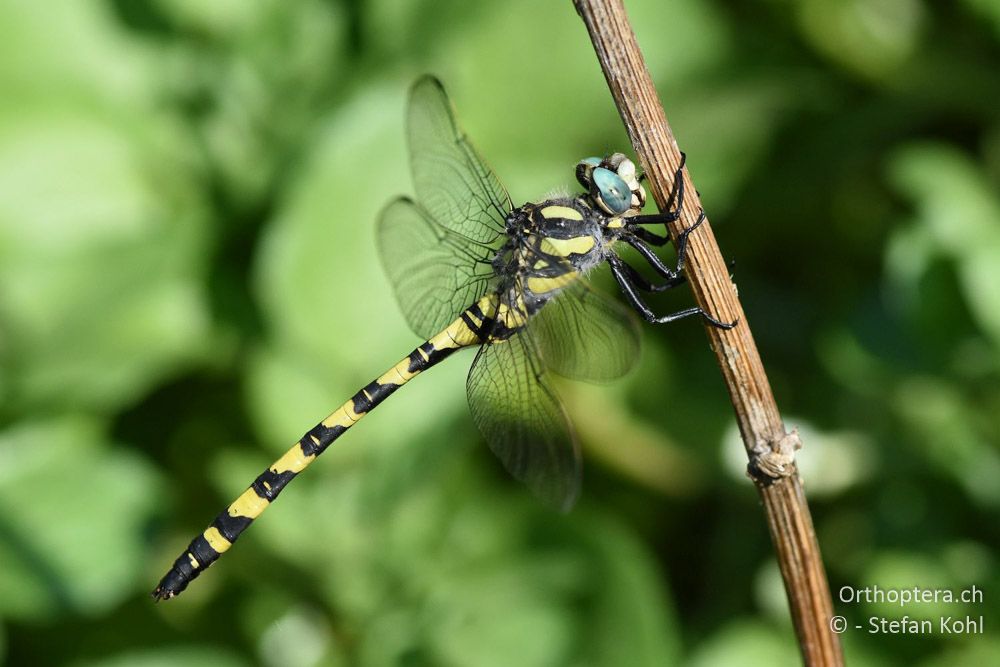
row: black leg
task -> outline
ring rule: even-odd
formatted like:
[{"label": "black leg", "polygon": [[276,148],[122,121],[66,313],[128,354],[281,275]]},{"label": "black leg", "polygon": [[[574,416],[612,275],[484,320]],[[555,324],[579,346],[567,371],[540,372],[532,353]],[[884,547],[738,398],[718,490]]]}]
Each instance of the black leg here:
[{"label": "black leg", "polygon": [[704,312],[700,307],[695,307],[658,317],[642,300],[629,278],[624,262],[615,255],[612,254],[607,258],[613,274],[630,304],[649,322],[657,324],[663,324],[694,315],[699,315],[709,323],[719,328],[726,329],[732,329],[737,322],[725,323],[720,321]]},{"label": "black leg", "polygon": [[[633,225],[666,224],[678,220],[683,205],[684,195],[683,171],[686,161],[686,154],[682,152],[680,165],[675,173],[674,184],[663,211],[659,213],[650,215],[639,215],[628,218],[628,222]],[[640,183],[645,177],[644,173],[640,178]],[[657,245],[663,245],[654,241],[649,240]]]},{"label": "black leg", "polygon": [[656,272],[669,280],[673,280],[683,269],[685,264],[688,238],[707,218],[702,210],[696,223],[682,232],[676,240],[677,254],[677,263],[674,269],[667,267],[659,257],[635,234],[627,234],[622,236],[622,240],[632,246],[643,256]]},{"label": "black leg", "polygon": [[658,274],[668,279],[674,279],[678,274],[678,272],[666,266],[660,258],[646,245],[640,240],[634,237],[628,236],[623,236],[622,240],[635,248]]},{"label": "black leg", "polygon": [[669,236],[661,236],[653,233],[648,230],[641,228],[636,228],[630,231],[632,234],[646,242],[656,246],[663,246],[670,242]]},{"label": "black leg", "polygon": [[706,219],[706,215],[702,209],[696,222],[690,227],[685,229],[678,237],[676,245],[677,249],[678,261],[676,271],[682,271],[686,257],[688,238]]},{"label": "black leg", "polygon": [[669,211],[660,213],[645,215],[638,215],[625,218],[630,227],[637,225],[650,225],[667,224],[676,221],[679,217],[679,213],[675,211]]},{"label": "black leg", "polygon": [[686,282],[686,277],[683,275],[679,275],[660,284],[652,283],[643,276],[632,266],[618,258],[627,276],[632,284],[643,291],[657,293],[670,289]]},{"label": "black leg", "polygon": [[[682,150],[680,164],[675,174],[674,185],[665,207],[668,211],[672,211],[675,219],[678,217],[683,206],[684,191],[683,172],[686,161],[686,154]],[[673,205],[676,198],[676,206]]]}]

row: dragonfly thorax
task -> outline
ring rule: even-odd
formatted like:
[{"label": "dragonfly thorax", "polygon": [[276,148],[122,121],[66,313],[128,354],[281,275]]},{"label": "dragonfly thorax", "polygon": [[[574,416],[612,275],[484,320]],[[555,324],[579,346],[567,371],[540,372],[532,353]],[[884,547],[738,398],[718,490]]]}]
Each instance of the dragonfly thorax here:
[{"label": "dragonfly thorax", "polygon": [[551,299],[578,280],[604,260],[606,251],[605,226],[606,215],[590,206],[585,197],[551,199],[543,202],[526,204],[512,211],[506,218],[508,240],[496,253],[492,261],[492,268],[497,279],[507,292],[507,300],[524,308],[526,316],[531,316]]}]

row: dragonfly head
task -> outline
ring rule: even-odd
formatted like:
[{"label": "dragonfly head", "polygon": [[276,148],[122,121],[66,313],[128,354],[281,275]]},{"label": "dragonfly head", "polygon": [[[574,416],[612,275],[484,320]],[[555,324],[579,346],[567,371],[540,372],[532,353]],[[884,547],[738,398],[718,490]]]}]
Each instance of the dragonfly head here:
[{"label": "dragonfly head", "polygon": [[610,215],[619,216],[631,211],[638,213],[645,205],[646,193],[639,181],[634,163],[621,153],[613,153],[601,158],[591,157],[581,160],[576,167],[576,176],[581,185],[586,188],[593,202],[602,210]]}]

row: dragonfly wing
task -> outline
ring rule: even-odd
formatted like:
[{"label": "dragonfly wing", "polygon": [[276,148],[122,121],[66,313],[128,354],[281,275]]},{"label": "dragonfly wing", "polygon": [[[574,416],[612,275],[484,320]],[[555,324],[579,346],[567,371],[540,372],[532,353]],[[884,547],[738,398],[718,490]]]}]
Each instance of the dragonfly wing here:
[{"label": "dragonfly wing", "polygon": [[634,316],[624,306],[594,290],[586,282],[581,280],[566,288],[535,315],[531,323],[532,333],[537,341],[540,355],[549,369],[563,377],[594,382],[606,382],[622,376],[631,369],[638,357],[640,336],[638,324]]},{"label": "dragonfly wing", "polygon": [[442,226],[417,204],[408,198],[400,197],[389,203],[380,214],[377,226],[377,242],[380,257],[408,325],[421,337],[429,338],[447,326],[467,307],[486,293],[494,276],[490,262],[494,252],[492,248]]},{"label": "dragonfly wing", "polygon": [[505,234],[505,217],[513,209],[510,197],[498,179],[466,137],[456,121],[450,101],[440,81],[430,76],[423,76],[410,88],[407,125],[412,175],[418,200],[431,216],[444,227],[475,241],[489,244],[496,243]]},{"label": "dragonfly wing", "polygon": [[513,476],[526,483],[533,492],[548,503],[564,511],[572,507],[578,495],[581,473],[580,452],[561,404],[549,383],[529,332],[522,331],[506,341],[482,345],[470,371],[467,382],[468,399],[473,419],[495,453]]}]

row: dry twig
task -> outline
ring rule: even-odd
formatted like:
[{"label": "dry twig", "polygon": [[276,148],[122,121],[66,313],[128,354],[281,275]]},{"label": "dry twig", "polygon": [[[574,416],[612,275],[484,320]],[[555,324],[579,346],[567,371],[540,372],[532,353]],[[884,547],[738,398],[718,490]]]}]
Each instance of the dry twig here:
[{"label": "dry twig", "polygon": [[[704,223],[689,239],[686,273],[699,306],[722,321],[740,320],[738,326],[728,332],[708,325],[706,329],[729,392],[749,460],[748,470],[762,498],[804,662],[809,665],[842,665],[843,658],[838,638],[828,627],[833,612],[829,590],[811,518],[794,461],[794,452],[800,445],[796,432],[786,433],[750,330],[710,226]],[[583,18],[609,86],[635,150],[648,177],[652,195],[663,210],[681,157],[620,0],[574,0],[578,12]],[[671,238],[694,223],[701,210],[700,200],[686,170],[684,176],[686,194],[681,218],[670,226]]]}]

